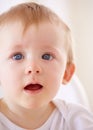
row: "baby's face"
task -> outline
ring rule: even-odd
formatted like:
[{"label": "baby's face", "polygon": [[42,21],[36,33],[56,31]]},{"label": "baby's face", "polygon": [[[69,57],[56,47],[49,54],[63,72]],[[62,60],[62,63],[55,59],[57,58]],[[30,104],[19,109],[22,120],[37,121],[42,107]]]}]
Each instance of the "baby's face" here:
[{"label": "baby's face", "polygon": [[67,60],[67,56],[66,51],[64,48],[64,42],[65,42],[64,38],[64,34],[59,27],[54,26],[53,24],[48,23],[44,23],[37,25],[39,26],[33,25],[32,25],[28,28],[24,34],[23,33],[23,29],[21,24],[17,23],[11,25],[9,25],[3,29],[1,29],[2,36],[0,36],[0,81],[5,95],[5,99],[6,99],[10,102],[14,102],[22,106],[29,108],[34,108],[42,105],[46,103],[46,104],[52,99],[53,99],[57,92],[62,81],[66,67]]}]

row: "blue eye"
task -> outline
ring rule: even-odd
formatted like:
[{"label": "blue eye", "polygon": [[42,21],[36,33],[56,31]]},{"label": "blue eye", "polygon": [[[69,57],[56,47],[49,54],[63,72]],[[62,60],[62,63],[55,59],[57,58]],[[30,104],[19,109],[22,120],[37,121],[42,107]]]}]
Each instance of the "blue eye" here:
[{"label": "blue eye", "polygon": [[43,56],[42,54],[42,59],[47,60],[52,60],[53,56],[52,56],[49,54],[44,54]]},{"label": "blue eye", "polygon": [[13,60],[19,60],[23,59],[23,55],[19,53],[17,55],[16,53],[13,57]]}]

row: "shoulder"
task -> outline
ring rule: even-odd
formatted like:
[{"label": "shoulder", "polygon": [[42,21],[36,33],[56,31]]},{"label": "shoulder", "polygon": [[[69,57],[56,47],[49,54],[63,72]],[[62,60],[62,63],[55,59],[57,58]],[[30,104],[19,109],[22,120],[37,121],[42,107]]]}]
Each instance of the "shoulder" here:
[{"label": "shoulder", "polygon": [[[85,128],[88,128],[85,130],[93,130],[93,113],[92,113],[83,106],[79,104],[69,103],[62,100],[55,100],[53,101],[56,106],[64,118],[67,124],[73,128],[71,129],[76,129],[76,125],[77,126],[79,127],[80,125],[80,129],[78,127],[78,130],[82,130]],[[82,129],[81,128],[82,126]],[[88,129],[89,128],[91,129]]]},{"label": "shoulder", "polygon": [[80,104],[70,103],[72,102],[67,102],[63,100],[59,99],[55,99],[57,100],[53,100],[53,102],[59,110],[59,111],[63,113],[63,112],[68,113],[65,115],[70,114],[68,115],[72,114],[77,113],[79,112],[82,113],[82,112],[91,114],[93,117],[93,115],[87,108]]}]

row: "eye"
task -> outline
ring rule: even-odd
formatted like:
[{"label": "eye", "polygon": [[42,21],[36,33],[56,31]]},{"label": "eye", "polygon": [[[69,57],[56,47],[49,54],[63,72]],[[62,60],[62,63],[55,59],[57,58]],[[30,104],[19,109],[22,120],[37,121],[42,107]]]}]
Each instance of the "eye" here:
[{"label": "eye", "polygon": [[20,60],[24,58],[24,56],[20,53],[13,55],[13,60]]},{"label": "eye", "polygon": [[44,54],[43,56],[42,54],[42,59],[47,60],[52,60],[53,58],[54,57],[50,54]]}]

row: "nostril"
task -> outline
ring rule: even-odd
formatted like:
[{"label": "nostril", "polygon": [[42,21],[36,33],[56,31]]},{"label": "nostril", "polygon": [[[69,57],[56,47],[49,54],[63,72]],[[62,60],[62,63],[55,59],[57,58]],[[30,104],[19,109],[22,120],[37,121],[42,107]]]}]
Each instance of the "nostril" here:
[{"label": "nostril", "polygon": [[[32,71],[30,70],[28,71],[29,75]],[[36,72],[37,73],[39,73],[38,69]]]},{"label": "nostril", "polygon": [[30,73],[31,73],[30,69],[29,72]]},{"label": "nostril", "polygon": [[38,74],[41,73],[41,69],[36,67],[35,65],[34,67],[28,66],[30,67],[27,66],[25,70],[25,73],[28,74],[33,74],[31,73],[36,74],[34,73]]},{"label": "nostril", "polygon": [[38,69],[36,72],[37,73],[39,73]]}]

